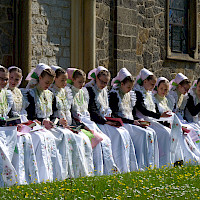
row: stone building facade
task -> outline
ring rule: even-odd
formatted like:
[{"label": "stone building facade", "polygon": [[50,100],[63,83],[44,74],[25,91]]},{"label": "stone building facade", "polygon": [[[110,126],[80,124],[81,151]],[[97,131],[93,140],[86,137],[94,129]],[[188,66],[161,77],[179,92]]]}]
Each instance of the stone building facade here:
[{"label": "stone building facade", "polygon": [[[59,65],[64,68],[73,67],[79,67],[83,68],[86,72],[90,69],[99,65],[105,65],[111,72],[113,77],[121,67],[125,67],[130,70],[135,77],[141,69],[145,67],[151,70],[158,76],[165,76],[171,80],[177,72],[181,72],[187,75],[191,79],[197,78],[200,71],[199,66],[200,52],[198,51],[200,43],[198,35],[200,27],[200,1],[196,0],[192,1],[191,8],[196,15],[192,16],[195,20],[189,25],[196,34],[191,36],[191,40],[190,44],[194,44],[192,47],[195,56],[179,54],[178,56],[172,56],[169,50],[168,37],[168,20],[169,12],[168,8],[169,0],[95,0],[13,0],[0,0],[0,63],[6,66],[20,64],[20,58],[23,62],[23,56],[28,58],[29,62],[20,67],[24,69],[34,67],[38,62],[43,62],[49,65]],[[26,28],[20,28],[24,26],[23,19],[20,15],[22,11],[20,5],[28,1],[30,2],[29,6],[24,8],[30,10],[30,33],[27,37],[30,52],[20,51],[20,44],[23,48],[24,43],[22,40],[24,34],[26,34]],[[84,61],[78,66],[74,60],[76,58]],[[86,52],[81,55],[74,58],[74,55],[79,52]],[[94,56],[95,62],[85,62]],[[90,36],[95,33],[94,37]]]}]

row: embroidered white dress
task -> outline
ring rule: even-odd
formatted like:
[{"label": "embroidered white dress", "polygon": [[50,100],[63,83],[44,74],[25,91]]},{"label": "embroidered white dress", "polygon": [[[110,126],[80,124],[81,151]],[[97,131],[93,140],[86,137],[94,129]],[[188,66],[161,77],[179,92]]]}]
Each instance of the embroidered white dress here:
[{"label": "embroidered white dress", "polygon": [[[157,138],[156,134],[154,130],[148,127],[146,129],[129,123],[124,123],[124,127],[128,130],[133,142],[135,148],[138,165],[139,170],[140,169],[144,169],[147,167],[155,168],[153,167],[159,167],[159,155]],[[117,116],[130,120],[134,120],[132,112],[136,102],[136,96],[134,91],[124,94],[121,92],[119,88],[113,88],[110,92],[110,98],[109,98],[111,101],[111,97],[112,93],[116,94],[117,96],[118,101]],[[115,106],[116,106],[113,102],[109,102]],[[113,101],[116,100],[117,99],[113,99]]]},{"label": "embroidered white dress", "polygon": [[[19,184],[24,184],[36,182],[36,184],[39,180],[39,177],[36,159],[35,154],[33,147],[33,144],[31,136],[29,133],[22,133],[18,132],[17,141],[17,142],[12,160],[13,166],[15,167],[18,177]],[[13,98],[12,115],[13,116],[22,116],[23,114],[23,118],[26,118],[26,114],[25,107],[27,106],[27,102],[24,98],[19,88],[13,88],[15,89],[11,90]]]},{"label": "embroidered white dress", "polygon": [[[139,118],[143,118],[146,120],[151,122],[150,128],[151,127],[156,132],[158,141],[159,155],[159,167],[161,167],[164,165],[166,165],[167,166],[172,164],[173,163],[171,159],[171,150],[170,152],[171,146],[171,129],[159,123],[158,123],[156,119],[145,115],[145,114],[144,110],[143,113],[137,109],[139,108],[141,103],[139,99],[137,99],[136,106],[137,110],[136,113],[137,117]],[[142,101],[144,102],[144,106],[146,110],[151,112],[156,113],[156,109],[155,104],[153,98],[154,98],[151,91],[146,91],[144,87],[139,85],[137,85],[134,89],[136,90],[135,91],[142,95]]]},{"label": "embroidered white dress", "polygon": [[190,123],[185,120],[184,119],[185,110],[186,110],[186,114],[188,117],[190,116],[186,109],[187,99],[188,101],[188,94],[184,95],[180,94],[176,89],[174,90],[172,90],[168,93],[175,99],[171,100],[173,98],[168,98],[169,101],[173,101],[171,103],[171,105],[173,105],[172,111],[176,113],[176,114],[179,118],[182,126],[187,127],[190,131],[190,133],[185,136],[185,140],[190,149],[197,157],[196,159],[191,160],[191,162],[197,161],[200,162],[199,158],[200,156],[200,143],[196,143],[191,137],[196,136],[198,139],[200,135],[200,130],[198,124],[192,122]]},{"label": "embroidered white dress", "polygon": [[[11,162],[12,160],[16,144],[17,144],[17,128],[15,127],[0,127],[0,185],[1,187],[6,186],[10,186],[15,184],[19,181],[16,170],[15,169]],[[7,118],[8,118],[8,114],[13,104],[12,94],[9,90],[1,89],[0,92],[0,117]]]},{"label": "embroidered white dress", "polygon": [[[71,131],[68,129],[60,128],[62,127],[57,127],[57,130],[60,130],[60,132],[63,132],[62,137],[59,137],[55,138],[59,141],[59,145],[56,146],[59,150],[62,158],[63,168],[66,172],[69,164],[69,173],[72,177],[89,176],[93,175],[94,173],[94,169],[92,155],[93,157],[91,143],[89,139],[85,134],[80,131],[76,134]],[[71,90],[69,87],[64,88],[66,89],[56,87],[54,83],[50,89],[53,93],[55,95],[56,101],[56,106],[57,110],[55,111],[53,116],[59,118],[59,119],[63,118],[67,120],[69,126],[70,125],[72,124],[71,113],[70,111],[73,98]]]},{"label": "embroidered white dress", "polygon": [[[188,138],[184,138],[187,137],[183,135],[182,129],[182,125],[179,119],[175,113],[172,113],[173,117],[172,115],[170,123],[171,125],[171,139],[172,137],[171,143],[172,141],[171,147],[171,151],[172,161],[174,162],[180,160],[184,160],[182,161],[188,162],[191,160],[198,160],[197,156],[192,152],[187,143]],[[162,113],[166,111],[170,111],[171,104],[166,97],[161,97],[157,94],[155,94],[155,102],[157,106],[160,113]],[[171,97],[170,96],[172,102],[173,100],[171,95]]]},{"label": "embroidered white dress", "polygon": [[97,146],[93,148],[93,153],[94,173],[97,175],[109,174],[108,175],[115,173],[120,171],[119,170],[116,166],[115,161],[114,163],[111,147],[111,142],[109,138],[103,133],[93,121],[91,121],[89,112],[88,111],[88,107],[89,97],[86,88],[78,89],[73,86],[73,85],[69,87],[71,87],[73,96],[72,111],[73,118],[79,120],[89,128],[89,129],[99,133],[103,139],[101,142],[96,145]]},{"label": "embroidered white dress", "polygon": [[[53,132],[42,127],[42,129],[40,130],[35,131],[31,133],[33,144],[35,152],[38,169],[40,182],[47,181],[53,181],[53,179],[63,180],[63,169],[62,164],[61,157],[58,150],[56,146],[56,138],[53,133]],[[27,95],[26,93],[26,98],[28,98],[29,104],[29,106],[25,109],[27,110],[28,118],[34,113],[35,115],[31,118],[38,119],[49,119],[52,114],[53,114],[52,107],[53,98],[53,94],[51,91],[47,90],[42,90],[44,91],[39,90],[37,86],[32,89],[28,90]]]},{"label": "embroidered white dress", "polygon": [[[135,153],[135,149],[130,135],[128,131],[123,127],[117,128],[113,126],[111,126],[107,124],[99,124],[98,122],[98,127],[110,138],[112,146],[112,151],[114,160],[117,166],[120,170],[122,172],[128,172],[138,170],[138,166],[136,157]],[[95,83],[87,86],[90,95],[90,99],[91,103],[93,101],[96,106],[97,110],[94,112],[101,116],[101,118],[105,119],[105,117],[110,117],[112,112],[109,106],[107,88],[105,88],[101,90],[98,89],[96,84]],[[91,92],[93,92],[94,96],[95,97],[91,97]],[[88,105],[91,106],[91,104]]]}]

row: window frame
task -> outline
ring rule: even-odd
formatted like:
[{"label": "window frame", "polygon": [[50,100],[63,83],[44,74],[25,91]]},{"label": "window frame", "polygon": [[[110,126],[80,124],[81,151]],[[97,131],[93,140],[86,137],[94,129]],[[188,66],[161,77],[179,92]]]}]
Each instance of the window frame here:
[{"label": "window frame", "polygon": [[167,0],[167,13],[166,11],[167,28],[166,33],[167,31],[167,59],[185,61],[198,63],[196,62],[199,62],[198,57],[198,40],[197,35],[198,26],[197,28],[198,21],[197,4],[197,0],[188,0],[188,5],[189,9],[188,14],[188,39],[187,44],[188,42],[187,50],[188,48],[188,53],[185,54],[185,53],[172,52],[171,47],[170,49],[169,32],[169,12],[170,0]]}]

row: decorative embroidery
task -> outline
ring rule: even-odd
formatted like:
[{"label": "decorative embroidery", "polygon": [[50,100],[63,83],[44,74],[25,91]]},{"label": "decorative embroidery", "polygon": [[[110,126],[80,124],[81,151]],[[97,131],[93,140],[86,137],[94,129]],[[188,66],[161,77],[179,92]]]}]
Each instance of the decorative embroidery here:
[{"label": "decorative embroidery", "polygon": [[133,117],[132,112],[134,105],[135,107],[136,99],[136,95],[134,91],[128,92],[130,93],[123,94],[123,93],[119,91],[121,90],[118,88],[114,88],[109,92],[112,93],[116,93],[119,100],[119,101],[118,105],[119,109],[118,115],[124,118],[128,118],[127,119],[133,120]]},{"label": "decorative embroidery", "polygon": [[154,95],[155,99],[154,97],[155,103],[158,107],[159,112],[162,113],[166,111],[169,111],[170,109],[168,105],[168,101],[166,97],[161,97],[157,94]]},{"label": "decorative embroidery", "polygon": [[38,118],[42,118],[46,119],[50,117],[52,114],[52,109],[53,95],[51,91],[47,90],[40,91],[37,87],[37,86],[32,89],[29,90],[31,96],[34,97],[35,102],[35,106],[36,112]]},{"label": "decorative embroidery", "polygon": [[73,99],[72,92],[70,88],[69,87],[63,88],[59,88],[54,84],[53,84],[50,89],[53,93],[56,99],[56,106],[58,110],[54,113],[55,116],[59,118],[63,118],[67,120],[69,125],[72,123],[71,114],[71,112],[70,111]]},{"label": "decorative embroidery", "polygon": [[8,113],[8,108],[7,95],[7,91],[4,89],[3,88],[0,92],[0,116],[5,118]]},{"label": "decorative embroidery", "polygon": [[98,110],[99,110],[101,117],[105,118],[105,116],[110,117],[112,112],[109,106],[108,99],[107,87],[106,87],[103,89],[102,90],[98,89],[97,85],[95,84],[90,86],[92,87],[92,88],[95,94],[95,102]]},{"label": "decorative embroidery", "polygon": [[152,93],[151,91],[146,91],[144,87],[139,85],[136,85],[135,89],[134,87],[135,90],[141,92],[139,93],[143,93],[142,94],[144,101],[145,106],[147,110],[154,112],[156,112],[155,103],[153,102],[155,102],[154,98],[155,98]]}]

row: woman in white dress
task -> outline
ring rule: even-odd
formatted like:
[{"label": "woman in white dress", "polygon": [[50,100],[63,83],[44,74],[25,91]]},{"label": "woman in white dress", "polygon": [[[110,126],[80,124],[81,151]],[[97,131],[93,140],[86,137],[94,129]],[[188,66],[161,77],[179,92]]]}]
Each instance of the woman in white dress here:
[{"label": "woman in white dress", "polygon": [[91,118],[94,122],[98,124],[99,128],[110,138],[112,146],[112,151],[115,163],[121,172],[128,172],[133,171],[138,169],[138,166],[135,153],[135,149],[130,135],[128,131],[123,127],[118,127],[115,122],[110,121],[105,118],[107,117],[111,117],[112,112],[109,106],[108,100],[107,85],[110,80],[110,75],[109,71],[105,68],[101,66],[93,70],[89,73],[88,78],[93,80],[86,84],[87,89],[89,94],[89,107],[88,109],[90,113]]},{"label": "woman in white dress", "polygon": [[[35,154],[33,147],[33,144],[31,136],[29,133],[20,132],[20,130],[19,130],[17,138],[17,142],[14,153],[13,157],[12,162],[17,172],[18,177],[19,181],[19,184],[24,184],[36,182],[36,184],[39,180],[38,170],[37,165]],[[10,114],[9,112],[9,117],[19,117],[24,120],[27,121],[26,117],[27,115],[25,108],[26,107],[28,102],[26,101],[21,92],[20,89],[16,88],[20,85],[22,78],[22,73],[21,69],[15,66],[13,66],[8,68],[9,74],[9,89],[11,90],[13,99],[13,104]]]},{"label": "woman in white dress", "polygon": [[[91,143],[87,135],[84,134],[81,130],[76,133],[74,133],[69,129],[72,124],[71,112],[70,112],[72,101],[73,103],[73,98],[71,90],[69,87],[66,87],[67,83],[67,74],[65,70],[58,66],[50,66],[55,71],[56,75],[54,83],[51,85],[50,89],[53,93],[55,97],[56,104],[56,108],[54,110],[53,116],[67,121],[66,127],[60,128],[59,126],[59,130],[66,132],[62,136],[67,141],[71,140],[72,142],[69,143],[65,142],[63,143],[67,146],[60,145],[58,146],[60,150],[63,162],[67,162],[71,162],[73,169],[75,177],[84,176],[90,176],[94,174],[93,158],[92,149]],[[67,154],[66,156],[62,150],[63,147],[67,149]],[[58,140],[63,140],[63,138],[59,137]],[[67,166],[66,163],[62,166]]]},{"label": "woman in white dress", "polygon": [[156,108],[153,98],[152,91],[156,83],[156,78],[154,74],[148,70],[144,68],[143,68],[137,78],[136,81],[134,88],[136,95],[137,98],[136,103],[136,116],[139,118],[143,118],[151,123],[150,127],[156,132],[158,141],[159,153],[159,167],[171,165],[173,162],[171,158],[171,129],[157,122],[157,120],[161,117],[169,117],[172,115],[168,115],[167,112],[168,111],[161,113],[156,112]]},{"label": "woman in white dress", "polygon": [[[5,186],[9,186],[15,184],[19,181],[17,174],[17,173],[11,162],[12,160],[16,144],[17,144],[17,129],[16,127],[0,127],[0,185],[1,187]],[[7,119],[8,118],[8,114],[12,107],[13,102],[12,95],[10,91],[5,89],[6,86],[8,82],[9,76],[8,70],[4,67],[0,65],[0,110],[1,126],[4,124],[6,118]]]},{"label": "woman in white dress", "polygon": [[108,175],[119,172],[119,169],[117,168],[113,158],[110,139],[103,133],[93,121],[91,121],[89,112],[88,111],[89,96],[86,88],[82,88],[85,82],[86,77],[85,73],[81,70],[74,68],[69,68],[67,69],[68,77],[68,84],[72,91],[73,96],[72,111],[73,120],[73,124],[84,124],[86,129],[87,129],[93,132],[94,138],[92,138],[93,153],[94,171],[95,175],[99,175],[108,174]]},{"label": "woman in white dress", "polygon": [[112,81],[111,85],[113,86],[109,94],[109,104],[112,111],[112,116],[117,118],[121,118],[124,124],[124,127],[128,130],[133,142],[135,147],[138,165],[139,169],[144,169],[148,167],[154,168],[155,167],[159,167],[159,155],[157,137],[155,131],[147,126],[142,126],[142,120],[135,120],[133,115],[135,110],[136,96],[134,91],[132,91],[134,80],[131,74],[126,68],[122,68],[118,73],[118,74]]},{"label": "woman in white dress", "polygon": [[[170,126],[172,131],[171,132],[172,141],[171,148],[173,151],[171,152],[172,156],[172,159],[174,163],[178,163],[178,161],[182,160],[188,163],[191,159],[192,160],[198,161],[199,159],[191,150],[187,144],[188,136],[183,134],[182,127],[182,125],[180,121],[175,113],[171,113],[174,115],[170,118],[169,122],[161,122],[166,126]],[[155,88],[155,95],[154,93],[156,107],[158,111],[158,112],[162,113],[166,111],[171,111],[172,107],[169,100],[168,101],[169,97],[168,95],[168,98],[166,97],[168,93],[169,89],[169,82],[166,78],[162,77],[159,77],[157,81]],[[170,97],[170,98],[174,98],[172,97]]]}]

